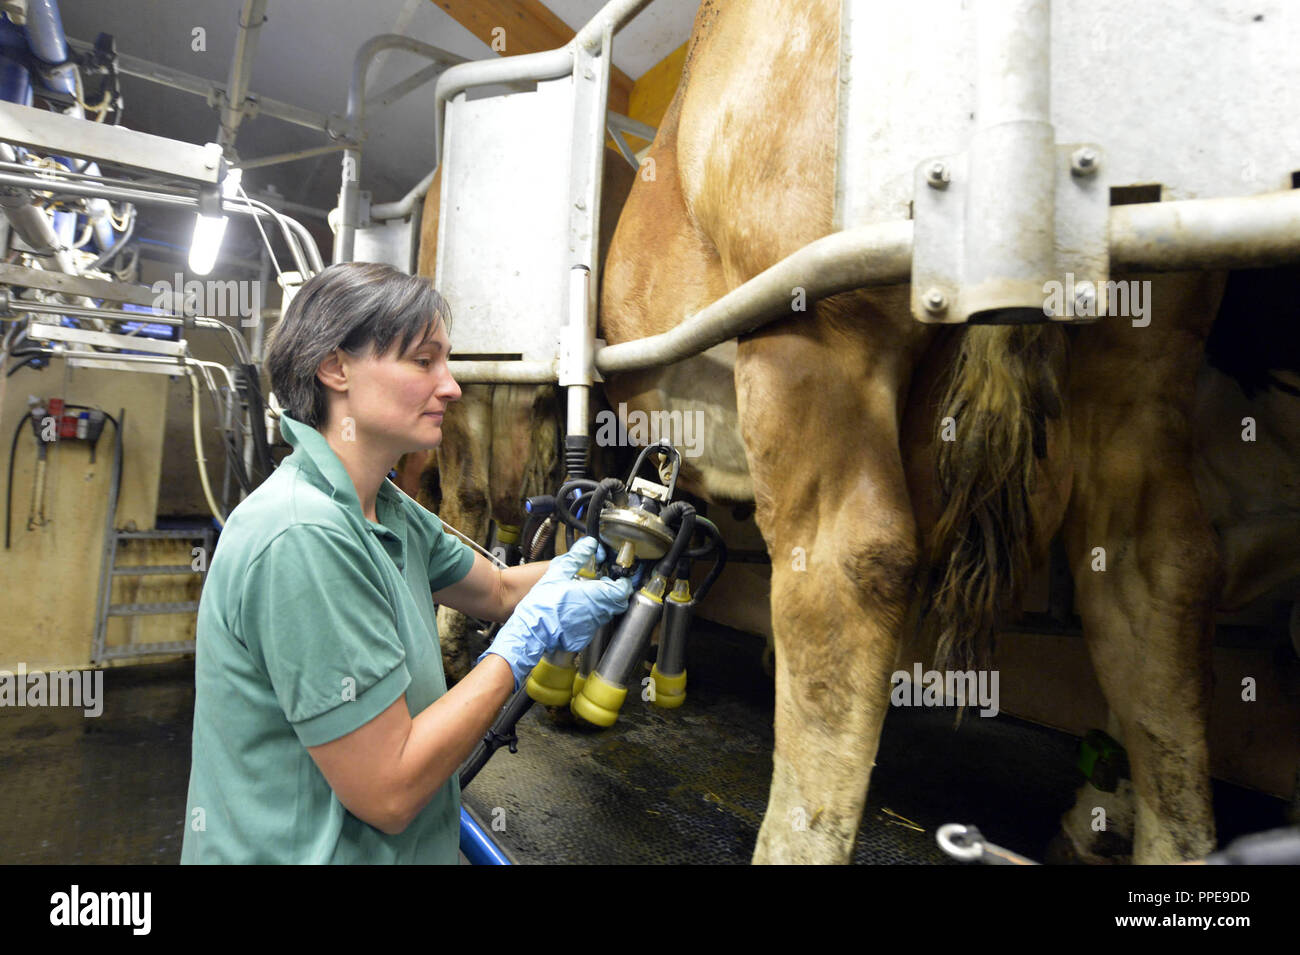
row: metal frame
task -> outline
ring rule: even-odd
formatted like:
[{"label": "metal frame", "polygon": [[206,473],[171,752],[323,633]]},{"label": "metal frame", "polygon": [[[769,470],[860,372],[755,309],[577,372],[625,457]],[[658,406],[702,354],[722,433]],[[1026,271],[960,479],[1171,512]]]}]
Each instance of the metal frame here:
[{"label": "metal frame", "polygon": [[202,146],[132,130],[125,127],[93,122],[49,110],[0,101],[0,141],[58,155],[71,156],[148,171],[172,178],[214,187],[224,174],[220,149],[215,143]]},{"label": "metal frame", "polygon": [[[872,145],[852,124],[843,97],[852,97],[855,81],[850,64],[880,9],[865,0],[844,0],[842,11],[841,103],[836,181],[836,231],[805,246],[663,334],[610,346],[593,343],[596,373],[624,372],[680,361],[778,318],[789,319],[789,288],[801,285],[812,300],[856,288],[912,283],[915,315],[923,320],[961,321],[972,313],[1043,307],[1043,282],[1070,270],[1097,281],[1100,293],[1110,270],[1167,271],[1256,267],[1300,261],[1300,190],[1110,206],[1106,178],[1097,174],[1105,144],[1056,144],[1047,110],[1047,89],[1050,84],[1049,0],[981,0],[975,6],[980,42],[975,85],[980,121],[968,155],[950,157],[945,169],[933,170],[937,157],[920,157],[915,176],[916,219],[861,222],[862,184],[854,175]],[[586,47],[646,5],[632,0],[609,2],[579,33],[584,38],[556,51],[468,64],[445,72],[434,100],[438,150],[443,150],[444,114],[450,98],[471,86],[561,76],[576,44]],[[567,362],[455,360],[455,376],[464,383],[558,383]],[[934,236],[965,220],[981,222],[979,241],[934,250]],[[950,185],[955,167],[971,173],[960,185]],[[1076,259],[1060,258],[1059,247],[1074,249]],[[561,357],[577,352],[571,343],[561,347]],[[954,210],[945,221],[935,211]],[[871,70],[872,59],[857,57]]]},{"label": "metal frame", "polygon": [[366,77],[376,55],[383,50],[400,49],[423,56],[433,61],[432,65],[387,89],[371,108],[386,106],[445,70],[450,65],[466,62],[466,58],[398,34],[384,34],[373,37],[360,47],[354,59],[345,120],[351,133],[350,140],[344,147],[339,200],[339,220],[334,242],[333,262],[352,261],[356,230],[369,225],[368,194],[363,195],[360,189],[362,125],[367,104],[365,100]]},{"label": "metal frame", "polygon": [[[175,206],[199,210],[204,207],[204,199],[190,192],[153,185],[143,186],[134,182],[106,177],[94,182],[86,182],[57,174],[53,175],[11,172],[7,168],[10,164],[0,163],[0,184],[44,191],[107,198],[136,203]],[[280,228],[281,234],[293,257],[298,270],[306,276],[324,269],[319,251],[312,236],[301,223],[258,199],[222,199],[220,209],[221,214],[232,213],[271,218]]]}]

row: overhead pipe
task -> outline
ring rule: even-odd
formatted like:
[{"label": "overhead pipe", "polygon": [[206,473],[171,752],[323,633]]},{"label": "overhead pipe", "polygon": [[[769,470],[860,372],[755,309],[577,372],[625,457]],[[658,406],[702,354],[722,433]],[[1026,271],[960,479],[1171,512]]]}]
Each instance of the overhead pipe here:
[{"label": "overhead pipe", "polygon": [[[434,146],[435,156],[433,167],[419,182],[400,199],[393,202],[371,205],[371,219],[382,220],[405,218],[426,195],[440,166],[446,103],[456,95],[476,86],[517,83],[559,78],[571,72],[573,60],[572,49],[579,45],[588,50],[597,49],[606,28],[615,34],[652,1],[650,0],[610,0],[563,48],[490,60],[467,62],[457,67],[452,77],[440,77],[435,92],[434,114],[435,120]],[[651,129],[643,124],[625,125],[621,127],[638,135]]]},{"label": "overhead pipe", "polygon": [[[165,86],[173,90],[191,94],[210,102],[214,92],[223,92],[220,83],[130,55],[118,52],[117,57],[118,72],[122,74]],[[324,113],[306,109],[261,94],[246,94],[245,98],[256,98],[258,115],[271,117],[316,131],[327,132],[330,127],[330,118]],[[86,51],[94,49],[94,44],[71,37],[68,44],[75,50]]]},{"label": "overhead pipe", "polygon": [[[454,65],[467,62],[466,58],[399,34],[382,34],[371,38],[359,48],[354,58],[352,74],[349,86],[346,116],[349,135],[359,129],[364,118],[366,77],[375,56],[383,50],[400,49],[424,56],[438,64]],[[360,225],[359,220],[361,149],[353,146],[344,149],[342,159],[342,178],[339,199],[339,221],[334,243],[333,262],[350,261],[354,255],[355,231]]]},{"label": "overhead pipe", "polygon": [[56,0],[28,0],[25,28],[31,50],[48,67],[42,70],[42,79],[49,89],[75,97],[76,88],[76,64],[69,61],[68,48],[59,10]]},{"label": "overhead pipe", "polygon": [[253,62],[257,49],[260,28],[266,20],[267,0],[245,0],[241,12],[235,50],[232,57],[225,96],[225,104],[222,108],[218,141],[228,158],[232,156],[238,128],[244,117],[245,109],[243,104],[248,92]]}]

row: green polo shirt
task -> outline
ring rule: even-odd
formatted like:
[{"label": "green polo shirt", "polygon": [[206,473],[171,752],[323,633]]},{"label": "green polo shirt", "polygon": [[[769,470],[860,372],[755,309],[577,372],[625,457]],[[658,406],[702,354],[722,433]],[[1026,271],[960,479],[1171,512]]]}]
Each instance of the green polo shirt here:
[{"label": "green polo shirt", "polygon": [[231,512],[210,564],[198,611],[193,746],[181,863],[457,863],[460,788],[454,775],[402,834],[390,836],[352,815],[340,802],[306,749],[341,737],[370,722],[403,694],[413,718],[447,691],[430,592],[461,581],[474,561],[473,550],[444,530],[439,520],[386,479],[377,494],[376,523],[364,518],[354,484],[320,432],[283,414],[280,431],[295,449],[268,479]]}]

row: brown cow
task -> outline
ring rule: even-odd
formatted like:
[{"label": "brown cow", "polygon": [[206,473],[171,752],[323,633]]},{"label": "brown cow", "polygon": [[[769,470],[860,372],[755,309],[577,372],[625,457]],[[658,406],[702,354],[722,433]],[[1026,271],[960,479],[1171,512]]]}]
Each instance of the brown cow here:
[{"label": "brown cow", "polygon": [[[974,658],[1052,534],[1063,528],[1094,668],[1129,750],[1137,799],[1134,859],[1154,863],[1202,856],[1214,846],[1205,737],[1209,642],[1220,571],[1217,541],[1193,483],[1191,413],[1197,368],[1223,282],[1221,275],[1149,277],[1153,315],[1145,328],[1118,319],[1067,331],[1053,325],[935,332],[910,318],[907,287],[846,293],[677,365],[612,377],[605,389],[611,405],[634,411],[704,411],[708,425],[704,457],[684,460],[683,485],[711,501],[754,504],[773,564],[771,609],[777,662],[774,776],[755,861],[844,862],[851,854],[888,701],[890,672],[938,656],[963,665]],[[663,332],[808,242],[831,232],[839,2],[763,0],[723,5],[706,0],[698,12],[681,83],[648,156],[652,160],[627,199],[603,269],[600,321],[611,344]],[[519,476],[496,472],[498,428],[520,430],[519,422],[472,409],[468,390],[459,433],[449,430],[442,449],[447,519],[481,536],[486,527],[484,487],[517,514]],[[437,192],[425,217],[421,272],[428,273]],[[958,441],[938,442],[936,422],[947,415],[956,420]],[[923,639],[905,640],[918,616],[930,625]],[[1108,555],[1105,572],[1094,571],[1096,547]]]},{"label": "brown cow", "polygon": [[[729,437],[721,428],[707,434],[711,459],[696,462],[694,490],[734,501],[749,483],[773,563],[772,609],[777,665],[773,780],[755,861],[844,862],[851,852],[888,703],[890,673],[911,664],[901,638],[932,555],[936,573],[927,601],[935,641],[960,663],[979,651],[969,638],[992,629],[995,617],[1062,520],[1094,666],[1129,748],[1138,802],[1135,859],[1167,862],[1202,855],[1214,846],[1205,733],[1212,598],[1219,572],[1215,539],[1190,479],[1189,411],[1196,369],[1222,281],[1218,276],[1152,276],[1153,321],[1143,329],[1118,320],[1067,332],[1055,326],[970,329],[956,340],[913,322],[906,287],[841,294],[741,339],[734,354],[737,427],[744,440],[744,460],[719,452]],[[604,337],[612,343],[660,333],[832,228],[839,3],[774,0],[721,4],[706,1],[698,12],[681,84],[651,150],[656,181],[635,184],[608,255],[601,308]],[[673,408],[700,401],[697,370],[726,360],[722,349],[670,369],[612,378],[605,387],[611,403],[648,411],[668,374]],[[961,359],[943,412],[957,418],[958,440],[940,454],[941,489],[931,479],[937,422],[927,399],[957,349]],[[1105,574],[1089,570],[1096,546],[1110,554]],[[899,431],[908,411],[909,440]]]}]

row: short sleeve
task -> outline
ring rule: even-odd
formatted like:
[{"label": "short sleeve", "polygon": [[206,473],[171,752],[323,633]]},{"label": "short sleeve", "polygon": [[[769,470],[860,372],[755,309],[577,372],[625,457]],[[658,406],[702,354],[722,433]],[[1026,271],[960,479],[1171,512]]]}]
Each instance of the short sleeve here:
[{"label": "short sleeve", "polygon": [[322,745],[362,727],[398,700],[411,682],[393,608],[380,571],[363,545],[342,531],[322,525],[298,524],[280,533],[249,566],[239,618],[245,643],[262,662],[284,714],[305,746]]},{"label": "short sleeve", "polygon": [[445,530],[437,515],[425,511],[426,525],[433,543],[429,550],[428,563],[428,576],[431,590],[436,591],[460,582],[468,573],[474,561],[474,551],[461,540]]}]

